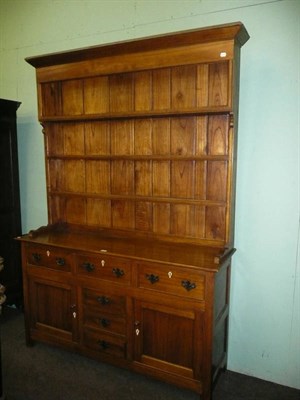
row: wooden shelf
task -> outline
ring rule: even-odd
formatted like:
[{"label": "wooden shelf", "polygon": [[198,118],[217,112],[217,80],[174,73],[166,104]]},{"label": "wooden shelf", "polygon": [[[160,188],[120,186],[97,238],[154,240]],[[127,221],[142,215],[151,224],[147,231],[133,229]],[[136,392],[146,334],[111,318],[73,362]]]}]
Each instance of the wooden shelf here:
[{"label": "wooden shelf", "polygon": [[128,155],[124,156],[118,155],[89,155],[84,154],[80,155],[46,155],[49,160],[53,159],[68,160],[114,160],[143,161],[228,161],[230,156],[226,155],[192,155],[188,156],[164,155]]},{"label": "wooden shelf", "polygon": [[226,114],[232,114],[233,111],[231,107],[200,107],[195,109],[181,110],[176,110],[144,111],[135,111],[115,113],[93,114],[68,115],[47,116],[43,116],[38,120],[42,123],[51,122],[70,122],[106,120],[131,119],[140,119],[166,117],[175,117],[198,116],[205,115]]},{"label": "wooden shelf", "polygon": [[80,198],[102,199],[107,200],[126,200],[136,202],[164,203],[177,204],[195,205],[202,206],[208,206],[223,207],[227,205],[226,201],[215,201],[211,200],[182,198],[162,197],[147,196],[125,195],[115,195],[111,194],[107,195],[92,193],[86,193],[59,191],[54,191],[48,190],[49,196],[56,196]]}]

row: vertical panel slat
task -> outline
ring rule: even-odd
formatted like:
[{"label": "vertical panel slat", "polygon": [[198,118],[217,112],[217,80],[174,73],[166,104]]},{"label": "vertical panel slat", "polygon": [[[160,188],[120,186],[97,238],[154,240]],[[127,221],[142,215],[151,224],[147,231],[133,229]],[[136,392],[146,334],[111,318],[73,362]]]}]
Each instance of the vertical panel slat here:
[{"label": "vertical panel slat", "polygon": [[171,73],[169,68],[154,70],[152,75],[153,83],[153,110],[166,110],[170,109],[171,103]]},{"label": "vertical panel slat", "polygon": [[176,118],[172,119],[171,124],[171,155],[194,155],[195,151],[195,141],[196,123],[196,119],[192,117],[187,118]]},{"label": "vertical panel slat", "polygon": [[153,161],[153,195],[156,196],[166,196],[166,197],[170,196],[170,162],[168,161]]},{"label": "vertical panel slat", "polygon": [[63,115],[67,116],[78,115],[83,115],[83,82],[80,80],[70,80],[62,82],[62,103]]},{"label": "vertical panel slat", "polygon": [[134,203],[129,201],[123,200],[113,200],[112,203],[112,227],[117,228],[130,229],[134,229],[135,225],[135,210]]},{"label": "vertical panel slat", "polygon": [[152,229],[152,203],[150,202],[138,201],[140,202],[136,202],[135,207],[135,228],[140,231],[151,231]]},{"label": "vertical panel slat", "polygon": [[63,125],[64,141],[64,154],[67,155],[84,155],[85,151],[84,144],[84,124],[82,123],[69,123]]},{"label": "vertical panel slat", "polygon": [[62,101],[61,86],[61,82],[53,82],[45,83],[41,84],[41,92],[42,100],[40,104],[42,116],[57,116],[62,115]]},{"label": "vertical panel slat", "polygon": [[171,197],[178,198],[184,198],[186,199],[194,197],[194,161],[173,161],[171,164]]},{"label": "vertical panel slat", "polygon": [[196,101],[197,107],[204,107],[208,106],[208,90],[209,78],[208,74],[209,70],[208,68],[208,64],[201,64],[197,66],[197,74],[196,95]]},{"label": "vertical panel slat", "polygon": [[184,236],[188,236],[190,235],[192,219],[191,210],[192,206],[185,204],[173,204],[171,205],[170,224],[170,228],[171,234],[182,237]]},{"label": "vertical panel slat", "polygon": [[110,200],[100,199],[87,199],[87,224],[90,226],[103,227],[107,227],[107,228],[111,227],[111,202]]},{"label": "vertical panel slat", "polygon": [[46,145],[47,155],[63,155],[64,153],[64,137],[63,126],[62,124],[58,124],[54,123],[56,124],[51,124],[45,129],[46,133],[46,137],[45,135],[47,146]]},{"label": "vertical panel slat", "polygon": [[66,208],[65,212],[66,216],[66,221],[69,223],[79,224],[83,225],[86,224],[86,199],[84,198],[75,198],[69,197],[71,198],[66,199]]},{"label": "vertical panel slat", "polygon": [[224,106],[228,105],[229,101],[229,68],[228,61],[225,62],[213,63],[209,65],[209,106]]},{"label": "vertical panel slat", "polygon": [[116,160],[112,162],[111,171],[111,193],[118,195],[134,195],[134,162],[126,160]]},{"label": "vertical panel slat", "polygon": [[224,240],[225,238],[225,207],[209,206],[205,208],[207,209],[206,210],[205,234],[206,239],[219,240]]},{"label": "vertical panel slat", "polygon": [[111,144],[111,155],[133,155],[134,153],[133,127],[133,121],[129,120],[130,121],[112,121],[110,126]]},{"label": "vertical panel slat", "polygon": [[213,155],[224,155],[228,154],[228,137],[229,119],[227,115],[218,115],[209,117],[208,132],[208,154]]},{"label": "vertical panel slat", "polygon": [[206,198],[206,185],[207,187],[206,178],[207,162],[205,161],[196,161],[195,164],[195,187],[194,198],[198,200],[205,200]]},{"label": "vertical panel slat", "polygon": [[102,77],[89,78],[84,80],[84,113],[86,114],[109,113],[109,91],[108,76],[100,76]]},{"label": "vertical panel slat", "polygon": [[180,66],[172,68],[172,105],[172,109],[183,109],[195,107],[196,103],[196,65],[189,65],[187,66]]},{"label": "vertical panel slat", "polygon": [[162,118],[160,119],[155,119],[153,120],[152,129],[152,142],[153,154],[156,155],[169,155],[170,153],[170,119],[168,118]]},{"label": "vertical panel slat", "polygon": [[134,121],[134,154],[137,155],[151,155],[152,153],[152,120],[150,119],[141,119],[143,120],[138,120]]},{"label": "vertical panel slat", "polygon": [[203,206],[194,206],[193,208],[192,221],[191,227],[190,236],[201,239],[204,239],[205,235],[205,207]]},{"label": "vertical panel slat", "polygon": [[53,224],[54,223],[65,220],[65,214],[64,201],[62,197],[58,196],[50,195],[48,198],[48,203],[49,211],[48,209],[49,215],[49,223]]},{"label": "vertical panel slat", "polygon": [[152,165],[151,161],[136,161],[135,164],[134,178],[135,194],[141,196],[152,196]]},{"label": "vertical panel slat", "polygon": [[86,189],[87,193],[101,194],[110,195],[110,161],[86,160]]},{"label": "vertical panel slat", "polygon": [[168,203],[154,203],[153,206],[153,232],[157,233],[158,234],[170,234],[170,204]]},{"label": "vertical panel slat", "polygon": [[152,75],[151,71],[143,71],[134,73],[134,109],[137,111],[148,111],[152,109]]},{"label": "vertical panel slat", "polygon": [[206,155],[208,150],[207,146],[207,135],[208,135],[207,131],[208,127],[208,117],[206,116],[201,116],[196,118],[196,128],[195,149],[195,154],[198,155]]},{"label": "vertical panel slat", "polygon": [[110,112],[127,112],[133,110],[133,75],[130,73],[123,74],[113,75],[109,77],[110,101]]},{"label": "vertical panel slat", "polygon": [[85,123],[85,149],[86,155],[110,155],[110,127],[109,122],[104,121],[98,122],[97,120],[93,122],[89,122]]},{"label": "vertical panel slat", "polygon": [[207,161],[207,199],[214,201],[226,201],[226,194],[227,184],[226,186],[227,178],[227,170],[228,164],[224,161]]},{"label": "vertical panel slat", "polygon": [[85,191],[85,164],[83,160],[64,160],[64,191],[84,193]]},{"label": "vertical panel slat", "polygon": [[48,176],[49,182],[48,182],[51,191],[63,191],[65,188],[64,179],[65,175],[64,166],[64,161],[59,159],[48,160]]}]

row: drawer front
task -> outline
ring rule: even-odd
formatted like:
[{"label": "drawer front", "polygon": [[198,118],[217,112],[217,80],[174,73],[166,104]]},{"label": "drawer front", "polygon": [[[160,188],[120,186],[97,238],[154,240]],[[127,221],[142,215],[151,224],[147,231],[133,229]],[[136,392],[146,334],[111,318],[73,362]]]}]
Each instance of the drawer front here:
[{"label": "drawer front", "polygon": [[78,255],[76,264],[77,266],[77,273],[85,276],[89,276],[111,281],[122,284],[130,285],[131,281],[131,262],[125,259],[117,257],[104,256]]},{"label": "drawer front", "polygon": [[108,334],[95,332],[88,329],[84,331],[84,345],[89,348],[99,353],[106,354],[116,357],[122,358],[126,358],[126,342],[123,337],[119,336],[110,335]]},{"label": "drawer front", "polygon": [[84,312],[84,326],[103,331],[119,334],[126,335],[126,321],[125,316],[112,314],[105,312],[96,311],[96,310],[85,307]]},{"label": "drawer front", "polygon": [[84,288],[83,291],[83,302],[85,306],[91,309],[92,308],[96,310],[101,314],[106,313],[120,315],[125,315],[126,305],[126,301],[125,297],[114,295],[112,295],[105,291],[95,290]]},{"label": "drawer front", "polygon": [[26,260],[28,265],[39,266],[61,271],[70,272],[72,264],[72,252],[67,250],[45,246],[35,246],[29,245],[26,251]]},{"label": "drawer front", "polygon": [[188,268],[173,266],[169,266],[152,263],[144,263],[138,265],[138,286],[139,288],[162,292],[196,299],[200,301],[205,300],[205,275],[201,273]]}]

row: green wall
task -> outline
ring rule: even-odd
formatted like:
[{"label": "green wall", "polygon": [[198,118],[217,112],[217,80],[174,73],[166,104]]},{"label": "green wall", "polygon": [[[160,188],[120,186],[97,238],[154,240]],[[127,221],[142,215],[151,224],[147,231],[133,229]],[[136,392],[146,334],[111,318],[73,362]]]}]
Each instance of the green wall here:
[{"label": "green wall", "polygon": [[41,128],[37,122],[35,70],[23,60],[29,56],[181,30],[239,21],[244,23],[251,37],[242,49],[236,219],[236,246],[238,250],[234,258],[232,279],[231,314],[229,341],[229,369],[286,385],[300,388],[300,326],[299,249],[299,98],[300,0],[97,0],[0,0],[0,97],[22,101],[18,114],[18,129],[23,232],[47,223],[43,142]]}]

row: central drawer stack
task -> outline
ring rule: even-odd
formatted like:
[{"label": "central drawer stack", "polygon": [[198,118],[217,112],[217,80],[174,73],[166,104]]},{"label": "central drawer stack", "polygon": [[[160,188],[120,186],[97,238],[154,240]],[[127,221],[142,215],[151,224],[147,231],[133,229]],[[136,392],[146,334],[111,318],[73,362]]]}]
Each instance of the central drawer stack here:
[{"label": "central drawer stack", "polygon": [[82,341],[85,348],[95,351],[100,355],[117,357],[127,359],[127,331],[128,327],[126,314],[127,302],[125,293],[122,294],[122,288],[130,286],[132,279],[132,267],[131,262],[124,258],[105,255],[81,254],[76,256],[76,273],[79,279],[82,283],[81,287],[82,307]]},{"label": "central drawer stack", "polygon": [[110,291],[104,290],[96,290],[86,288],[82,289],[83,295],[83,345],[99,352],[123,358],[126,358],[126,347],[127,343],[126,330],[127,323],[126,314],[126,298],[123,296],[112,295]]}]

